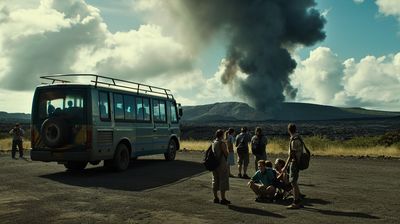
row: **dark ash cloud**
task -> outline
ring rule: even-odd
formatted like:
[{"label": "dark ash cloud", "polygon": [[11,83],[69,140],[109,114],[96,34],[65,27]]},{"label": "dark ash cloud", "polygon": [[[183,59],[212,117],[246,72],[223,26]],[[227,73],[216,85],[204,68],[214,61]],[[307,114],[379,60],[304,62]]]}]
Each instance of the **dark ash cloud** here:
[{"label": "dark ash cloud", "polygon": [[[296,63],[288,51],[299,45],[309,46],[325,38],[323,28],[326,21],[317,10],[313,8],[316,4],[314,0],[203,0],[177,0],[172,4],[168,5],[172,13],[180,23],[184,24],[186,30],[196,43],[201,44],[206,42],[221,31],[225,33],[228,48],[226,56],[225,71],[221,80],[224,84],[232,85],[238,94],[250,104],[260,110],[270,110],[284,101],[285,97],[295,98],[297,90],[290,85],[289,76],[296,67]],[[237,75],[239,70],[248,75],[246,79],[238,79]]]}]

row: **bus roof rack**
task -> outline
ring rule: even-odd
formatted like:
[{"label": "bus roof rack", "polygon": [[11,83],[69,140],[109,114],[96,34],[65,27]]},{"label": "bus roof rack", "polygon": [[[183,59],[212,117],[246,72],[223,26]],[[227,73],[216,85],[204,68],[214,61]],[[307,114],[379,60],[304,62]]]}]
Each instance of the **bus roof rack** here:
[{"label": "bus roof rack", "polygon": [[[172,94],[171,90],[159,87],[144,84],[125,80],[104,76],[93,74],[55,74],[53,75],[40,76],[40,78],[52,81],[51,85],[52,84],[59,83],[74,83],[67,78],[80,78],[87,77],[92,78],[89,83],[94,83],[95,88],[100,85],[100,86],[104,86],[134,90],[138,93],[153,94],[153,95],[164,96],[168,98],[174,98]],[[77,80],[73,80],[74,82],[78,82]],[[48,84],[50,83],[45,83]]]}]

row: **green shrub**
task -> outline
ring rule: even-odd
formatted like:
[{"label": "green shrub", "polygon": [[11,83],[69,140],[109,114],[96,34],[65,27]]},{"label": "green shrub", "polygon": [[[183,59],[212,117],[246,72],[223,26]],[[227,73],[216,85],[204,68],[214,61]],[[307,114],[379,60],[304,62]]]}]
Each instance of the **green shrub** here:
[{"label": "green shrub", "polygon": [[393,145],[393,144],[398,145],[400,144],[400,130],[395,130],[397,131],[394,131],[386,133],[379,138],[378,140],[378,144],[387,147]]}]

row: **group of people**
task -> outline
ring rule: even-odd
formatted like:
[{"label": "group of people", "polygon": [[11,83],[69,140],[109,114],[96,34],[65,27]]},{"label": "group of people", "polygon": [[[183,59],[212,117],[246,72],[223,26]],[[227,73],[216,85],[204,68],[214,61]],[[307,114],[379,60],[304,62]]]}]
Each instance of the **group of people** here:
[{"label": "group of people", "polygon": [[[300,192],[298,184],[299,170],[296,161],[300,161],[300,157],[303,151],[303,143],[297,131],[295,124],[291,123],[288,126],[288,132],[290,136],[288,155],[287,161],[277,158],[274,164],[267,159],[267,138],[260,127],[256,127],[254,136],[250,135],[246,127],[242,127],[240,132],[235,138],[235,133],[234,129],[230,128],[225,132],[220,129],[216,131],[214,140],[212,144],[212,149],[216,157],[219,161],[219,166],[212,173],[212,186],[214,197],[214,203],[218,203],[226,205],[231,203],[226,197],[226,193],[229,189],[229,177],[236,177],[246,179],[250,179],[248,183],[249,188],[256,194],[256,201],[272,201],[276,199],[281,199],[289,195],[293,195],[293,203],[287,207],[290,209],[297,209],[301,207],[301,197],[305,197]],[[250,158],[250,153],[249,144],[255,161],[255,174],[251,177],[247,175]],[[234,149],[236,149],[237,156],[238,176],[232,175],[230,167],[235,165],[235,153]],[[217,196],[219,190],[221,199]]]}]

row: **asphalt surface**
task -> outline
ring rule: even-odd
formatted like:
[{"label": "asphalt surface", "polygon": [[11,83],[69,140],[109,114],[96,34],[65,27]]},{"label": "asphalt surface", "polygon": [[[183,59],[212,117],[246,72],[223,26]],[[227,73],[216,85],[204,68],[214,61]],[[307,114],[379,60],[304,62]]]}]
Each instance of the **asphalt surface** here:
[{"label": "asphalt surface", "polygon": [[[0,224],[17,223],[187,223],[363,223],[400,223],[400,197],[400,159],[388,159],[324,157],[312,157],[310,168],[300,174],[300,189],[307,197],[303,200],[304,208],[297,210],[288,210],[284,207],[289,204],[291,200],[264,203],[254,202],[255,196],[246,185],[247,180],[236,178],[230,178],[230,191],[226,194],[232,204],[228,206],[212,203],[211,174],[205,171],[200,162],[203,155],[199,152],[179,152],[176,161],[168,162],[164,161],[162,156],[143,157],[133,163],[127,171],[119,173],[109,171],[102,167],[102,163],[96,166],[89,166],[84,172],[78,173],[65,172],[64,166],[53,163],[34,162],[27,160],[12,160],[9,155],[0,155]],[[255,171],[252,164],[250,170]],[[269,158],[274,161],[275,156]],[[237,173],[235,168],[232,173]]]}]

